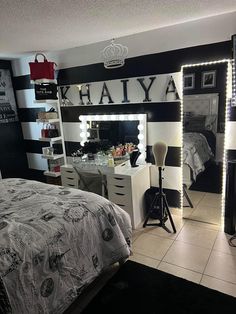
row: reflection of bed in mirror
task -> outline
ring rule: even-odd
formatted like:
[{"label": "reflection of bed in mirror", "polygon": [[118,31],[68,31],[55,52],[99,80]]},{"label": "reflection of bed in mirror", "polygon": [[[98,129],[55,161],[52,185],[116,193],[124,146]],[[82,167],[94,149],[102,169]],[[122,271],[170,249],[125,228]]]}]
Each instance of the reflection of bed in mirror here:
[{"label": "reflection of bed in mirror", "polygon": [[192,95],[184,96],[183,105],[183,121],[184,125],[183,140],[183,183],[189,188],[196,179],[199,174],[206,170],[206,169],[211,162],[215,162],[216,146],[216,139],[218,115],[218,94],[200,94],[198,95]]}]

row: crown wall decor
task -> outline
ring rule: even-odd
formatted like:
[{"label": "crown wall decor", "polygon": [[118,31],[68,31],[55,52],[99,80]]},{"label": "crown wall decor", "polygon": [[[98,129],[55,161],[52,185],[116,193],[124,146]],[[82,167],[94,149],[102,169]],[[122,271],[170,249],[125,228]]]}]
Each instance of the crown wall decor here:
[{"label": "crown wall decor", "polygon": [[107,69],[111,69],[121,67],[124,65],[126,56],[128,55],[128,49],[127,47],[120,44],[116,44],[114,40],[115,39],[112,39],[111,44],[104,48],[101,53],[102,54],[102,58],[104,63],[104,67]]}]

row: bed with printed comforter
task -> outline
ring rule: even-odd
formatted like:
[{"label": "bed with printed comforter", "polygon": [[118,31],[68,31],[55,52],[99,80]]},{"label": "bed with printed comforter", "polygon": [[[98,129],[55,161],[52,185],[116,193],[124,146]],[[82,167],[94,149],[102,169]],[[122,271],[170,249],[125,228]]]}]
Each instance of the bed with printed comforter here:
[{"label": "bed with printed comforter", "polygon": [[89,284],[107,268],[116,262],[127,258],[130,254],[130,241],[132,232],[130,218],[127,213],[114,204],[99,195],[74,189],[51,185],[35,181],[14,178],[0,180],[0,312],[5,314],[9,313],[34,314],[41,313],[59,314],[64,312]]}]

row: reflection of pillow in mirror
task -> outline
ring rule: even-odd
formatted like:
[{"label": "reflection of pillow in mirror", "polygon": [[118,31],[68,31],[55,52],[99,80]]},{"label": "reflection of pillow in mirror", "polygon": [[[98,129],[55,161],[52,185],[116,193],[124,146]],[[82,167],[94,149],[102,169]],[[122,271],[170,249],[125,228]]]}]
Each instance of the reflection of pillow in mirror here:
[{"label": "reflection of pillow in mirror", "polygon": [[216,125],[217,119],[217,115],[207,115],[205,121],[205,129],[207,130],[216,131]]},{"label": "reflection of pillow in mirror", "polygon": [[184,127],[186,132],[200,132],[200,131],[205,129],[205,120],[206,116],[202,115],[194,115],[196,116],[191,116],[185,123]]},{"label": "reflection of pillow in mirror", "polygon": [[192,112],[185,112],[183,113],[184,117],[184,118],[188,118],[194,115],[194,113]]}]

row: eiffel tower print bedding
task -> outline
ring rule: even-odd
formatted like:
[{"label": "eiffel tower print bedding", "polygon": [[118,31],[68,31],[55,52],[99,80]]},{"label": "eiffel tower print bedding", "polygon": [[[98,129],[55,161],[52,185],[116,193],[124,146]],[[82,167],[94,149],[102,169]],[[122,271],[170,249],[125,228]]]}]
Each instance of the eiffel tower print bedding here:
[{"label": "eiffel tower print bedding", "polygon": [[0,180],[0,313],[31,313],[41,313],[61,314],[101,272],[117,261],[127,258],[130,254],[131,233],[132,233],[130,218],[127,213],[114,204],[99,195],[79,190],[16,178]]}]

